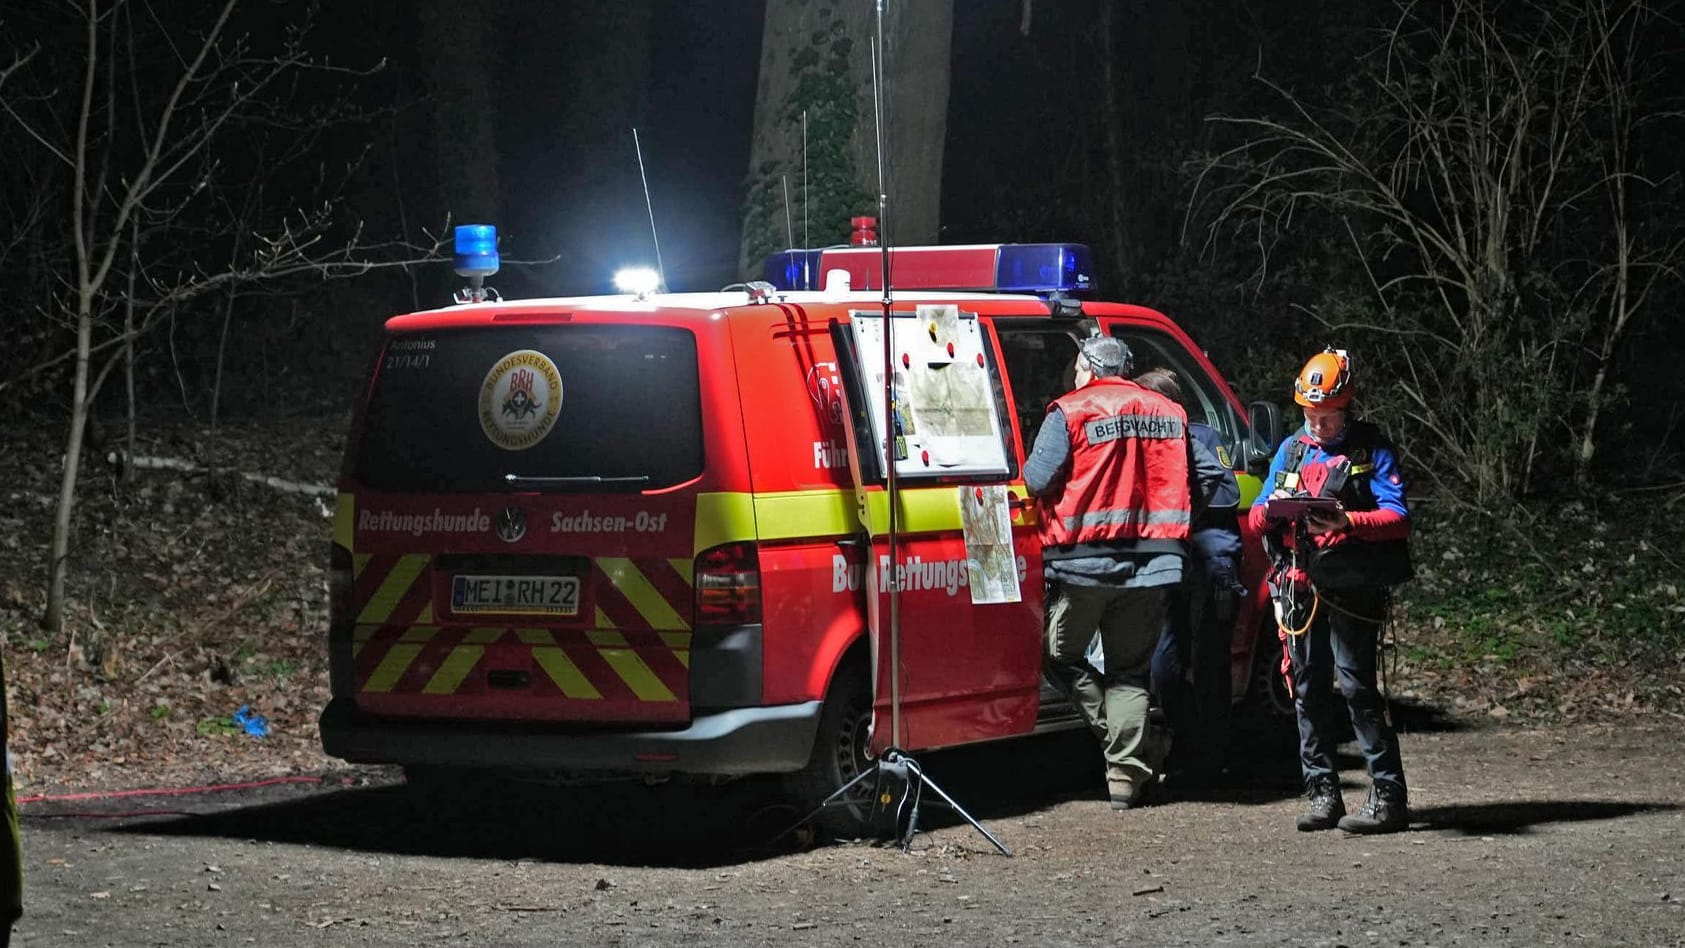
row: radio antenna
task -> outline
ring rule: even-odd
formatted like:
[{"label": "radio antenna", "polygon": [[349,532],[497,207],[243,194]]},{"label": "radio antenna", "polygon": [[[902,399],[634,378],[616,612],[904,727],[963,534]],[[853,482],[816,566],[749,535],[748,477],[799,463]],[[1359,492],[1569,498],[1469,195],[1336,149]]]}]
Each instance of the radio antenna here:
[{"label": "radio antenna", "polygon": [[903,736],[901,724],[899,591],[897,545],[897,460],[895,451],[899,414],[894,381],[892,295],[890,264],[890,236],[886,218],[887,192],[884,127],[882,118],[883,0],[876,0],[876,36],[871,48],[872,85],[878,185],[879,240],[881,252],[882,280],[884,400],[887,513],[886,533],[888,558],[891,565],[888,575],[887,628],[890,654],[891,728],[890,747],[900,747]]},{"label": "radio antenna", "polygon": [[[885,536],[888,569],[877,569],[869,560],[866,566],[868,589],[875,576],[884,587],[877,594],[887,597],[887,609],[876,610],[877,639],[872,652],[875,663],[886,638],[889,655],[890,738],[887,747],[874,763],[832,793],[796,825],[800,825],[871,777],[877,776],[877,788],[871,808],[883,811],[898,791],[902,798],[893,810],[903,851],[909,851],[918,827],[919,800],[923,790],[929,788],[1003,854],[1011,857],[1012,852],[926,775],[917,761],[903,750],[899,603],[901,562],[898,553],[898,486],[896,445],[900,431],[893,340],[891,260],[887,214],[888,180],[883,114],[884,28],[884,0],[876,0],[875,38],[871,46],[873,110],[877,151],[879,228],[883,279],[882,314],[882,347],[884,448],[887,520]],[[869,505],[863,503],[867,532],[871,533]],[[854,452],[864,453],[856,442]],[[874,667],[874,682],[880,677]],[[874,712],[874,733],[878,722]]]},{"label": "radio antenna", "polygon": [[802,148],[801,152],[802,172],[801,182],[803,199],[804,235],[802,247],[806,248],[811,247],[809,230],[810,214],[807,167],[808,129],[808,114],[805,108],[802,113]]},{"label": "radio antenna", "polygon": [[785,214],[786,218],[787,247],[794,248],[793,235],[792,212],[791,208],[788,175],[782,175]]},{"label": "radio antenna", "polygon": [[664,292],[667,286],[659,246],[659,241],[645,168],[638,131],[634,126],[632,130],[646,205],[649,217],[656,260],[656,267],[661,288]]}]

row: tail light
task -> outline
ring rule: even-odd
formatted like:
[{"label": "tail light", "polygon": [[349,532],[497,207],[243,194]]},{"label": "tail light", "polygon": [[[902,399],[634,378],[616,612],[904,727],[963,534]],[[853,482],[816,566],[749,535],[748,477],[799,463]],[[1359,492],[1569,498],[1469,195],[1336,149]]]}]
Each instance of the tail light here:
[{"label": "tail light", "polygon": [[694,565],[694,584],[696,625],[737,625],[761,622],[761,588],[757,546],[753,543],[739,542],[710,548],[696,557]]},{"label": "tail light", "polygon": [[331,625],[336,626],[352,621],[353,559],[351,552],[337,543],[331,545],[328,572],[329,616]]}]

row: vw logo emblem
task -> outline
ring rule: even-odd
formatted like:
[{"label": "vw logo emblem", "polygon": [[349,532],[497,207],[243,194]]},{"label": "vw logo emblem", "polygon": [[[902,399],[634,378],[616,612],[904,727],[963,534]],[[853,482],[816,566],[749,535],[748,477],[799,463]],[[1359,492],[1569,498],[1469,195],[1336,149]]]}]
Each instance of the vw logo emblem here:
[{"label": "vw logo emblem", "polygon": [[505,507],[496,517],[496,531],[499,537],[506,542],[511,543],[517,542],[525,535],[527,527],[527,516],[521,508],[512,505]]}]

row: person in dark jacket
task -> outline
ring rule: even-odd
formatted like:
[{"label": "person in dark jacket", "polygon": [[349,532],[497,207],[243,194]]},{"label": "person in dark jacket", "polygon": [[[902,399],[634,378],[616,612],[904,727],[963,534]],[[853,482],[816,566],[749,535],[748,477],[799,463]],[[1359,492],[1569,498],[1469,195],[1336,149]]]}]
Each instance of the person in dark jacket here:
[{"label": "person in dark jacket", "polygon": [[[1208,425],[1190,421],[1187,431],[1197,450],[1208,451],[1222,472],[1215,492],[1191,527],[1189,563],[1182,582],[1169,593],[1166,622],[1151,662],[1151,686],[1173,738],[1164,769],[1168,778],[1190,786],[1208,782],[1220,775],[1226,749],[1232,692],[1230,655],[1236,607],[1244,591],[1239,579],[1239,563],[1242,551],[1237,516],[1240,492],[1223,435]],[[1157,367],[1137,375],[1135,382],[1186,406],[1181,386],[1173,370]]]},{"label": "person in dark jacket", "polygon": [[[1075,363],[1075,389],[1052,402],[1025,467],[1025,484],[1038,501],[1038,522],[1048,586],[1045,665],[1049,679],[1064,691],[1102,742],[1110,804],[1121,811],[1139,805],[1158,768],[1148,717],[1148,673],[1150,658],[1163,624],[1165,592],[1180,581],[1195,496],[1203,502],[1211,489],[1190,489],[1194,468],[1183,408],[1127,379],[1132,356],[1122,340],[1097,335],[1082,342]],[[1097,630],[1106,653],[1105,672],[1097,672],[1083,657]]]},{"label": "person in dark jacket", "polygon": [[[1375,425],[1349,416],[1356,388],[1347,351],[1329,349],[1310,358],[1294,383],[1295,400],[1303,409],[1306,427],[1280,445],[1265,481],[1271,502],[1254,504],[1249,517],[1277,564],[1269,580],[1289,660],[1300,738],[1300,760],[1309,806],[1296,822],[1301,832],[1337,828],[1355,833],[1388,833],[1408,827],[1407,787],[1398,743],[1377,684],[1377,652],[1391,586],[1410,577],[1406,540],[1412,528],[1406,486],[1394,448]],[[1336,770],[1332,686],[1337,680],[1373,785],[1360,811],[1347,815]],[[1276,499],[1320,498],[1324,505],[1299,514]]]}]

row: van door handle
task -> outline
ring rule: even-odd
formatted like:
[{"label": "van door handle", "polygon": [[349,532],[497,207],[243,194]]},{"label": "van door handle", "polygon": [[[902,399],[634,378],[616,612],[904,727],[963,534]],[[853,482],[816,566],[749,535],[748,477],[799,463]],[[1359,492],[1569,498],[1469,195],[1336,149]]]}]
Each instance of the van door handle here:
[{"label": "van door handle", "polygon": [[1031,508],[1034,503],[1033,499],[1027,496],[1021,497],[1009,493],[1008,505],[1011,509],[1018,510],[1027,510]]}]

